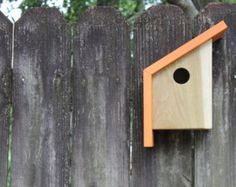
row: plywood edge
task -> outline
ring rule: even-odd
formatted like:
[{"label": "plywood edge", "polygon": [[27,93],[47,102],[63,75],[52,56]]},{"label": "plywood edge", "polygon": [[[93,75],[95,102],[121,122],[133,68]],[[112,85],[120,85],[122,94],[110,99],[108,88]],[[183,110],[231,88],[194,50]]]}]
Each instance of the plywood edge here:
[{"label": "plywood edge", "polygon": [[[203,106],[204,124],[204,128],[207,129],[212,129],[212,115],[213,111],[212,109],[213,99],[212,94],[213,90],[213,69],[212,71],[213,62],[212,51],[213,53],[212,47],[213,43],[213,39],[206,43],[206,49],[208,50],[203,51],[201,58],[202,61],[205,61],[207,56],[207,58],[212,63],[202,63],[202,77],[204,77],[206,78],[202,80],[202,95],[204,103]],[[211,76],[208,75],[210,74]]]},{"label": "plywood edge", "polygon": [[146,71],[144,71],[143,76],[143,99],[144,97],[143,102],[144,117],[143,115],[144,122],[143,126],[144,130],[144,147],[153,147],[154,145],[153,129],[152,124],[152,77],[150,73]]},{"label": "plywood edge", "polygon": [[220,22],[201,34],[191,40],[178,48],[164,57],[159,60],[155,62],[151,65],[144,69],[152,74],[154,74],[166,66],[172,63],[173,63],[180,58],[190,52],[204,43],[212,39],[214,41],[218,39],[223,35],[227,28],[227,26],[224,21],[222,21]]}]

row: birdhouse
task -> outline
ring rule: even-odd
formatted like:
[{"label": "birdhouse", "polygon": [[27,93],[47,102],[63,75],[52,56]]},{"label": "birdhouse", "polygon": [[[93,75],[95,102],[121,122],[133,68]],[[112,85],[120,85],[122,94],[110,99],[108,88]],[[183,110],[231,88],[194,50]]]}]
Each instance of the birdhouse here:
[{"label": "birdhouse", "polygon": [[212,42],[213,42],[221,37],[227,28],[227,26],[223,20],[206,31],[186,43],[167,55],[146,68],[144,70],[143,75],[144,83],[143,87],[144,121],[144,147],[153,147],[154,143],[153,130],[166,130],[189,129],[212,129]]}]

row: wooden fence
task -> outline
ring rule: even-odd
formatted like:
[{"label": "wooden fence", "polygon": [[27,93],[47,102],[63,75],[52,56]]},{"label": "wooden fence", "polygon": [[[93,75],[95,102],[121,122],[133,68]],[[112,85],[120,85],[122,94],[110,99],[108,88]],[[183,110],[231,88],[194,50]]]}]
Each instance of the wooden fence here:
[{"label": "wooden fence", "polygon": [[[56,9],[37,8],[31,9],[17,21],[14,26],[0,13],[0,186],[5,187],[7,179],[11,178],[11,187],[18,187],[143,187],[181,187],[185,186],[208,187],[229,187],[236,186],[236,46],[236,5],[222,4],[209,4],[196,18],[191,27],[181,9],[175,6],[164,5],[152,7],[139,16],[135,22],[134,29],[134,40],[130,40],[131,30],[123,16],[116,10],[110,7],[98,7],[87,11],[81,16],[71,32],[71,28]],[[143,148],[142,113],[142,70],[155,61],[170,52],[196,35],[223,19],[228,24],[229,28],[223,38],[213,44],[213,129],[209,131],[157,131],[155,135],[155,147],[150,149]],[[131,56],[132,48],[129,43],[135,46],[133,60]],[[13,117],[13,124],[9,123]]]}]

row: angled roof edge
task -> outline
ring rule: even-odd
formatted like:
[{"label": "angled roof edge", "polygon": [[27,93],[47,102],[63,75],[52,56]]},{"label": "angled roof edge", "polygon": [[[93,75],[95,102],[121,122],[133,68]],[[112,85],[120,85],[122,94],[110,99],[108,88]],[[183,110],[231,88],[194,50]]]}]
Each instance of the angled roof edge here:
[{"label": "angled roof edge", "polygon": [[151,65],[144,69],[145,72],[151,74],[151,75],[154,74],[163,68],[174,62],[180,58],[198,47],[208,41],[212,39],[214,41],[222,37],[222,36],[228,27],[227,26],[224,21],[220,21],[220,22],[204,32],[194,38],[181,46],[172,52],[165,56],[159,60],[155,62]]}]

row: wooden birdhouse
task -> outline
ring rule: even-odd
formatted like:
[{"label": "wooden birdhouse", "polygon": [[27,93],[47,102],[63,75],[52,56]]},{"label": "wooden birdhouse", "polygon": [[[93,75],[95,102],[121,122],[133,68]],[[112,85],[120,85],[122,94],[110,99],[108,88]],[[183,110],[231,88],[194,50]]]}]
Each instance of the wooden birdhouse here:
[{"label": "wooden birdhouse", "polygon": [[212,129],[212,42],[220,38],[228,27],[223,20],[209,29],[183,45],[151,65],[144,69],[143,75],[144,83],[143,92],[144,90],[144,147],[150,147],[154,146],[153,130],[200,129]]}]

